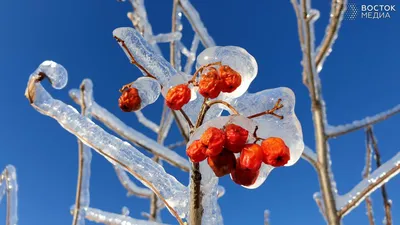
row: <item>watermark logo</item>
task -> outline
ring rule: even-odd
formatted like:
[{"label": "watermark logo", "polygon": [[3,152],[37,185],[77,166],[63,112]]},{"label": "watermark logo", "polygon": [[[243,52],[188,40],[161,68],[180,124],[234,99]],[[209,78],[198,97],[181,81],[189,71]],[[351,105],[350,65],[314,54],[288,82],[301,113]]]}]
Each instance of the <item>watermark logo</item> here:
[{"label": "watermark logo", "polygon": [[367,19],[390,19],[396,11],[396,9],[395,5],[385,5],[381,4],[377,5],[358,5],[354,3],[348,3],[347,5],[347,9],[343,16],[344,21],[345,20]]}]

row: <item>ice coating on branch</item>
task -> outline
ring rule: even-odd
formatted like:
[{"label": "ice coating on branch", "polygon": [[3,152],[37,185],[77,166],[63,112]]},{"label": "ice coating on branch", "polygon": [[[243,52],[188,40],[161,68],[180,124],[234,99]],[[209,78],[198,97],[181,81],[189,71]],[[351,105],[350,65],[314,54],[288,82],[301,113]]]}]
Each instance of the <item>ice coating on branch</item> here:
[{"label": "ice coating on branch", "polygon": [[173,32],[171,33],[160,34],[153,36],[153,38],[148,42],[152,44],[154,43],[152,42],[159,43],[166,43],[174,41],[179,41],[182,37],[182,36],[181,32]]},{"label": "ice coating on branch", "polygon": [[161,88],[159,83],[154,79],[149,77],[141,77],[132,83],[134,84],[130,85],[138,90],[141,101],[140,109],[144,108],[148,105],[154,103],[158,98],[161,92]]},{"label": "ice coating on branch", "polygon": [[[166,225],[161,223],[144,220],[140,220],[124,215],[112,213],[93,208],[88,208],[86,211],[86,219],[93,222],[110,225]],[[71,211],[73,210],[72,208]]]},{"label": "ice coating on branch", "polygon": [[184,72],[188,74],[190,74],[192,73],[193,65],[196,59],[196,54],[199,44],[200,40],[198,35],[196,33],[194,36],[190,50],[189,52],[188,50],[184,51],[182,49],[182,54],[184,54],[187,58],[186,64],[184,68]]},{"label": "ice coating on branch", "polygon": [[206,47],[210,47],[215,46],[215,43],[211,36],[208,34],[207,30],[204,25],[200,18],[200,16],[189,0],[180,0],[179,2],[182,9],[191,24],[194,31],[201,37],[201,41],[204,46]]},{"label": "ice coating on branch", "polygon": [[[336,202],[336,206],[338,210],[343,208],[357,199],[356,205],[360,204],[365,197],[369,196],[369,194],[379,188],[400,172],[400,153],[397,154],[370,174],[370,175],[355,186],[352,190],[345,194],[341,196],[337,196]],[[385,181],[378,183],[378,180],[382,179],[385,176]],[[395,171],[389,174],[390,170],[394,170]],[[363,198],[359,199],[360,195]],[[349,212],[350,210],[346,211]]]},{"label": "ice coating on branch", "polygon": [[151,190],[147,188],[143,188],[138,186],[130,180],[129,176],[128,175],[119,165],[115,165],[114,168],[116,172],[117,176],[121,183],[127,190],[128,191],[127,195],[130,196],[135,195],[133,196],[143,197],[147,198],[151,196],[152,192]]},{"label": "ice coating on branch", "polygon": [[[158,164],[144,155],[139,151],[128,143],[123,141],[108,133],[88,119],[79,114],[76,109],[58,100],[53,99],[49,93],[44,89],[40,82],[37,82],[27,88],[34,88],[35,96],[32,100],[32,104],[36,110],[58,121],[62,127],[77,137],[87,145],[98,152],[113,164],[120,164],[124,166],[124,169],[128,171],[145,185],[158,193],[160,198],[164,198],[167,207],[172,213],[176,212],[180,217],[185,217],[187,213],[188,197],[188,191],[186,187],[177,181],[174,177],[169,174]],[[37,79],[37,75],[32,74],[31,79]],[[30,84],[36,80],[30,80]],[[59,76],[67,75],[65,74]]]},{"label": "ice coating on branch", "polygon": [[283,107],[275,112],[285,117],[282,120],[272,115],[264,115],[252,119],[259,125],[259,129],[257,132],[258,136],[262,138],[275,137],[279,137],[283,139],[290,150],[290,159],[285,166],[290,166],[297,162],[301,156],[304,149],[304,145],[301,125],[294,112],[295,102],[295,95],[289,88],[281,87],[282,88],[269,89],[254,93],[247,93],[231,102],[231,103],[240,114],[247,116],[253,115],[273,108],[279,98],[282,100]]},{"label": "ice coating on branch", "polygon": [[158,133],[160,128],[159,127],[159,126],[152,121],[146,118],[143,113],[139,110],[138,111],[134,111],[134,112],[137,117],[138,121],[151,130],[156,133]]},{"label": "ice coating on branch", "polygon": [[3,196],[7,195],[6,199],[7,203],[8,207],[7,211],[9,224],[7,225],[17,225],[18,223],[18,211],[17,213],[18,205],[18,195],[17,197],[18,189],[16,170],[15,167],[11,165],[7,165],[6,167],[0,175],[0,204],[3,197]]},{"label": "ice coating on branch", "polygon": [[223,223],[222,217],[219,206],[218,202],[219,188],[218,183],[219,179],[215,175],[214,173],[208,165],[206,160],[200,163],[200,169],[202,176],[201,185],[201,189],[203,193],[202,202],[203,210],[202,224],[217,225],[222,225]]},{"label": "ice coating on branch", "polygon": [[[92,115],[98,120],[104,123],[106,126],[120,134],[123,137],[131,141],[138,146],[151,150],[155,154],[160,156],[170,164],[176,163],[180,168],[190,168],[190,165],[188,161],[175,152],[158,143],[154,140],[141,133],[125,124],[121,120],[111,113],[104,108],[99,105],[94,101],[92,108]],[[70,92],[70,96],[75,100],[80,98],[80,92],[76,89],[72,89]]]},{"label": "ice coating on branch", "polygon": [[394,107],[386,111],[377,114],[373,116],[370,116],[360,120],[356,120],[348,124],[340,125],[336,126],[328,125],[326,128],[326,132],[328,136],[344,133],[364,127],[369,124],[373,124],[391,116],[400,112],[400,104],[399,104]]},{"label": "ice coating on branch", "polygon": [[[144,67],[150,74],[156,77],[160,84],[164,86],[168,81],[171,77],[177,74],[177,72],[161,55],[154,51],[147,41],[145,41],[139,32],[132,28],[128,27],[122,27],[114,30],[113,33],[114,36],[122,40],[129,50],[133,56],[137,63]],[[131,60],[129,53],[123,48],[128,57],[129,60]],[[122,42],[120,42],[121,48],[122,46]]]},{"label": "ice coating on branch", "polygon": [[61,89],[65,87],[68,81],[67,71],[66,70],[62,65],[58,64],[53,61],[47,60],[40,64],[40,65],[37,69],[33,74],[36,75],[40,73],[41,72],[46,74],[46,76],[50,79],[52,86],[56,89]]},{"label": "ice coating on branch", "polygon": [[240,74],[242,78],[242,83],[234,92],[230,93],[222,93],[221,95],[230,97],[231,98],[235,98],[240,96],[246,92],[251,83],[257,75],[258,70],[258,66],[256,61],[254,57],[248,53],[245,49],[239,47],[233,46],[217,46],[208,48],[199,54],[197,58],[197,63],[196,67],[198,68],[205,65],[216,62],[222,62],[222,65],[228,65]]}]

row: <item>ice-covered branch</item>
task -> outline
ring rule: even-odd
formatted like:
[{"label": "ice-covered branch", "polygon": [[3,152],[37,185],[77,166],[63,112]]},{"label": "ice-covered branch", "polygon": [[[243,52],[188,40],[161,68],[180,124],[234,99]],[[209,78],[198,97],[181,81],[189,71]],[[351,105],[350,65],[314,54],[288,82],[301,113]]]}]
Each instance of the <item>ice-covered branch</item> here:
[{"label": "ice-covered branch", "polygon": [[134,195],[135,196],[147,198],[150,198],[152,192],[151,190],[147,188],[143,188],[138,186],[130,180],[129,176],[128,175],[119,165],[115,165],[114,168],[116,172],[118,178],[121,183],[125,188],[128,192],[127,195],[130,196]]},{"label": "ice-covered branch", "polygon": [[191,74],[193,65],[196,58],[196,54],[199,44],[200,40],[198,35],[196,34],[195,34],[193,39],[191,47],[189,52],[186,48],[186,51],[182,51],[182,52],[187,58],[186,64],[184,68],[184,72],[187,74]]},{"label": "ice-covered branch", "polygon": [[[72,225],[84,225],[85,223],[84,215],[86,207],[89,207],[90,199],[90,193],[89,189],[90,181],[90,175],[92,154],[90,148],[78,139],[78,153],[79,157],[78,164],[78,173],[76,193],[75,206],[76,206],[73,214],[73,218]],[[90,115],[93,97],[92,92],[92,82],[86,78],[82,83],[80,87],[81,99],[80,98],[81,112],[82,116],[86,116],[90,119],[91,115]]]},{"label": "ice-covered branch", "polygon": [[179,41],[182,37],[182,36],[181,32],[170,32],[172,33],[159,34],[155,36],[153,36],[151,40],[149,40],[150,45],[152,42],[159,43],[167,43],[175,41]]},{"label": "ice-covered branch", "polygon": [[25,94],[31,104],[37,111],[54,119],[66,130],[74,135],[87,145],[110,161],[114,165],[118,164],[155,193],[164,203],[173,216],[178,220],[179,224],[183,224],[182,218],[186,216],[188,209],[188,189],[169,174],[158,164],[144,155],[130,144],[119,139],[106,132],[87,118],[81,115],[71,106],[67,105],[61,101],[53,99],[49,93],[44,89],[40,82],[45,78],[49,79],[53,87],[60,89],[66,85],[68,79],[66,70],[60,65],[51,61],[45,61],[39,67],[30,77]]},{"label": "ice-covered branch", "polygon": [[316,203],[321,214],[325,220],[326,222],[326,217],[325,213],[324,204],[320,193],[319,192],[315,192],[313,196],[314,200]]},{"label": "ice-covered branch", "polygon": [[328,55],[331,53],[333,45],[338,36],[338,32],[342,21],[344,12],[346,11],[347,1],[348,0],[332,0],[332,4],[331,8],[330,19],[328,26],[327,26],[325,35],[320,45],[317,50],[317,54],[315,59],[318,72],[322,70],[323,64]]},{"label": "ice-covered branch", "polygon": [[305,145],[304,150],[302,154],[302,158],[309,162],[316,170],[318,166],[317,157],[316,153],[307,146],[306,147]]},{"label": "ice-covered branch", "polygon": [[[104,211],[94,208],[89,208],[86,210],[85,217],[86,219],[93,222],[105,224],[110,225],[164,225],[166,224],[151,221],[135,219],[125,215],[117,214]],[[73,211],[73,209],[70,210]]]},{"label": "ice-covered branch", "polygon": [[143,113],[139,110],[134,112],[137,117],[138,121],[143,124],[143,125],[151,130],[156,133],[158,133],[160,129],[159,126],[149,119],[145,117]]},{"label": "ice-covered branch", "polygon": [[215,43],[213,39],[208,33],[208,32],[200,18],[200,15],[190,2],[189,0],[179,0],[179,4],[182,8],[182,10],[185,15],[189,21],[192,27],[195,32],[199,37],[202,43],[206,48],[210,47],[215,46]]},{"label": "ice-covered branch", "polygon": [[[366,132],[366,156],[365,165],[362,176],[364,178],[362,179],[366,179],[370,174],[371,170],[371,163],[372,157],[371,144],[370,137],[368,134],[368,132]],[[372,200],[369,194],[365,199],[367,214],[370,225],[374,225],[375,223],[373,212],[372,201]]]},{"label": "ice-covered branch", "polygon": [[270,225],[270,220],[269,219],[270,215],[270,211],[269,210],[265,210],[264,213],[264,225]]},{"label": "ice-covered branch", "polygon": [[17,179],[16,170],[14,166],[10,165],[8,165],[3,171],[0,175],[0,204],[4,195],[6,195],[7,206],[6,207],[7,212],[6,217],[6,225],[17,225],[18,221],[17,207],[18,203],[17,194],[18,190]]},{"label": "ice-covered branch", "polygon": [[[388,225],[392,225],[391,205],[391,201],[389,199],[388,194],[386,189],[386,185],[382,185],[381,190],[382,196],[385,212],[385,224]],[[367,130],[367,134],[369,138],[370,147],[372,145],[376,163],[377,168],[381,167],[382,163],[381,162],[380,152],[377,143],[372,127],[368,127]]]},{"label": "ice-covered branch", "polygon": [[[115,132],[122,137],[135,144],[147,150],[151,153],[161,158],[167,162],[185,171],[189,171],[190,164],[187,160],[175,152],[171,150],[151,139],[143,134],[128,126],[115,116],[104,108],[103,108],[94,101],[93,100],[92,110],[91,112],[93,117],[103,123],[109,128]],[[80,94],[77,89],[70,90],[70,95],[74,101],[79,104]]]},{"label": "ice-covered branch", "polygon": [[342,125],[334,126],[329,126],[326,128],[326,132],[329,138],[330,137],[335,137],[349,133],[366,127],[380,122],[389,118],[395,115],[400,112],[400,104],[386,111],[377,114],[373,116],[367,117],[361,120],[357,120],[352,122],[352,123]]},{"label": "ice-covered branch", "polygon": [[344,216],[357,206],[369,195],[378,188],[379,188],[400,172],[400,153],[397,153],[394,157],[382,165],[373,172],[366,178],[364,179],[351,190],[351,191],[344,195],[338,197],[336,204],[339,211],[339,216]]}]

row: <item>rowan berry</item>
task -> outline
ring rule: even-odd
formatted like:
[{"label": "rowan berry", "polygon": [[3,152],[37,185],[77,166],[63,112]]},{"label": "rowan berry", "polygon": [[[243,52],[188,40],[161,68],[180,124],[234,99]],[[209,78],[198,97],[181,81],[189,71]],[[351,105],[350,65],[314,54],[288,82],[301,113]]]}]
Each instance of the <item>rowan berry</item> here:
[{"label": "rowan berry", "polygon": [[213,67],[209,67],[207,72],[204,74],[202,74],[199,83],[199,93],[204,97],[214,99],[212,98],[217,98],[221,91],[222,86],[221,85],[221,80],[217,70]]},{"label": "rowan berry", "polygon": [[243,148],[247,141],[248,135],[248,131],[240,126],[234,124],[230,124],[226,126],[225,127],[226,139],[225,144],[225,148],[235,153],[236,153],[240,152]]},{"label": "rowan berry", "polygon": [[215,156],[219,154],[223,149],[223,148],[225,141],[225,134],[222,130],[215,127],[209,127],[203,134],[200,139],[202,143],[206,146],[207,150],[206,148],[205,154],[208,156]]},{"label": "rowan berry", "polygon": [[270,165],[275,167],[279,167],[285,165],[290,159],[290,151],[283,140],[281,138],[275,137],[271,137],[261,142],[261,147],[263,151],[263,162]]},{"label": "rowan berry", "polygon": [[190,101],[191,97],[191,91],[188,86],[187,84],[182,84],[175,86],[168,90],[166,97],[166,103],[168,107],[174,110],[179,110],[186,104]]},{"label": "rowan berry", "polygon": [[186,153],[192,162],[197,163],[202,161],[206,159],[207,157],[204,153],[206,149],[206,145],[205,147],[200,140],[196,140],[187,148]]},{"label": "rowan berry", "polygon": [[247,186],[249,186],[255,183],[259,174],[259,170],[252,170],[244,168],[243,167],[240,163],[239,159],[238,157],[236,164],[235,171],[234,169],[231,173],[232,180],[236,183],[240,185]]},{"label": "rowan berry", "polygon": [[119,106],[122,111],[127,112],[135,111],[139,109],[140,109],[141,103],[141,98],[140,98],[138,90],[136,88],[130,87],[131,88],[126,88],[121,95],[119,99]]},{"label": "rowan berry", "polygon": [[241,75],[230,67],[226,65],[222,65],[224,66],[219,67],[220,76],[222,85],[222,92],[225,92],[230,93],[236,90],[240,85],[242,81]]},{"label": "rowan berry", "polygon": [[207,160],[208,164],[214,172],[217,177],[221,177],[231,173],[235,168],[236,163],[236,159],[234,153],[226,149],[223,149],[221,153],[215,156],[209,156]]},{"label": "rowan berry", "polygon": [[260,145],[256,144],[246,144],[243,149],[240,156],[239,160],[242,167],[251,170],[259,170],[263,161],[263,152]]}]

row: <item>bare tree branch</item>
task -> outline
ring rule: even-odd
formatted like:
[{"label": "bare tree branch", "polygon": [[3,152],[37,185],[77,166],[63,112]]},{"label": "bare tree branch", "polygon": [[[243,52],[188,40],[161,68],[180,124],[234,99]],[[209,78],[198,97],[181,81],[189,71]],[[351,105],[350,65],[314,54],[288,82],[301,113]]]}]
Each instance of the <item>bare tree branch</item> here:
[{"label": "bare tree branch", "polygon": [[[367,178],[370,174],[371,170],[371,160],[372,158],[371,143],[370,137],[367,130],[366,132],[366,159],[365,166],[363,174],[363,179]],[[370,196],[371,195],[367,196],[365,200],[367,212],[367,214],[369,221],[370,225],[375,225],[375,222],[373,212],[372,201]]]},{"label": "bare tree branch", "polygon": [[367,117],[361,120],[357,120],[352,122],[352,123],[336,126],[332,126],[328,127],[327,128],[326,132],[329,138],[337,137],[357,130],[367,127],[380,122],[389,118],[395,115],[400,112],[400,104],[386,111],[377,114],[373,116]]},{"label": "bare tree branch", "polygon": [[326,58],[330,53],[333,45],[338,36],[338,32],[340,27],[344,12],[346,11],[346,6],[347,0],[332,0],[331,12],[330,15],[331,15],[329,24],[326,29],[326,33],[319,47],[318,46],[317,55],[315,60],[316,62],[316,66],[319,72],[322,69],[324,61]]},{"label": "bare tree branch", "polygon": [[[388,197],[387,191],[385,185],[382,185],[381,190],[383,201],[385,212],[386,225],[391,225],[393,224],[392,220],[391,209],[391,203]],[[376,164],[377,168],[381,167],[382,166],[380,152],[377,143],[377,141],[373,132],[373,131],[372,127],[368,127],[367,130],[370,140],[372,144],[375,156]]]},{"label": "bare tree branch", "polygon": [[370,194],[378,188],[379,188],[400,172],[400,153],[397,153],[394,157],[382,165],[378,168],[365,179],[364,179],[358,184],[349,192],[343,196],[339,196],[338,203],[339,216],[342,217],[349,213],[352,209],[356,207]]}]

